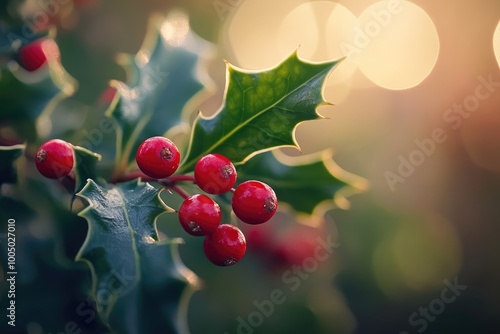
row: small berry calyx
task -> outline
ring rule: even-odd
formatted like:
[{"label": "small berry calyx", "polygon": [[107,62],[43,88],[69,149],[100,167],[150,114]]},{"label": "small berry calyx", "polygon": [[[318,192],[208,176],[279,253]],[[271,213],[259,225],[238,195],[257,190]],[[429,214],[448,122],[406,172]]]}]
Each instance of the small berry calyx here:
[{"label": "small berry calyx", "polygon": [[46,61],[59,60],[60,58],[60,52],[58,47],[56,43],[53,39],[42,38],[37,40],[23,46],[18,50],[17,58],[20,65],[26,70],[32,72],[37,70],[43,66],[48,62]]},{"label": "small berry calyx", "polygon": [[244,236],[240,229],[232,225],[227,224],[223,224],[218,226],[216,230],[213,233],[206,236],[203,243],[203,248],[205,256],[214,264],[220,266],[230,266],[235,264],[241,260],[246,251],[246,241]]},{"label": "small berry calyx", "polygon": [[259,181],[251,180],[242,183],[235,189],[232,200],[232,207],[235,214],[242,222],[249,224],[260,224],[268,221],[276,212],[278,204],[277,198],[273,189],[265,183]]},{"label": "small berry calyx", "polygon": [[219,205],[211,198],[203,194],[197,194],[187,198],[181,205],[178,214],[180,224],[187,233],[194,236],[203,236],[214,232],[220,224],[221,218],[221,211]]},{"label": "small berry calyx", "polygon": [[68,143],[59,139],[54,139],[48,141],[39,147],[36,154],[35,161],[36,166],[39,172],[44,176],[51,179],[57,179],[68,175],[74,167],[74,152],[72,146]]},{"label": "small berry calyx", "polygon": [[214,153],[215,154],[209,154],[204,156],[195,164],[194,175],[196,183],[204,192],[211,194],[222,194],[230,191],[236,182],[237,174],[234,166],[228,158],[222,155]]},{"label": "small berry calyx", "polygon": [[136,161],[141,171],[145,174],[151,177],[160,179],[165,178],[175,173],[180,163],[180,154],[175,144],[167,138],[158,136],[147,139],[141,143],[136,153]]}]

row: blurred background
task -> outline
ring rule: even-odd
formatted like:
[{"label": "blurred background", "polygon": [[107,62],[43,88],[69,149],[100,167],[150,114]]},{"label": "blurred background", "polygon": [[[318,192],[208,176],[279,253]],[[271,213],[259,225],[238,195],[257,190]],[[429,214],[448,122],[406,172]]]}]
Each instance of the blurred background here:
[{"label": "blurred background", "polygon": [[[127,74],[116,62],[117,53],[137,53],[146,32],[148,19],[153,12],[166,13],[175,8],[187,12],[191,27],[197,34],[213,43],[214,50],[207,62],[213,86],[209,96],[195,108],[208,115],[216,111],[221,102],[225,81],[225,59],[238,67],[255,70],[274,66],[298,47],[299,57],[312,61],[323,61],[348,56],[327,80],[324,97],[336,106],[320,107],[319,112],[328,119],[301,124],[297,130],[297,139],[305,155],[333,147],[335,162],[344,169],[368,180],[370,189],[350,197],[350,210],[329,210],[315,228],[299,224],[296,217],[278,214],[271,232],[263,229],[247,232],[255,236],[246,260],[232,268],[216,268],[202,259],[200,240],[185,235],[164,217],[157,224],[165,234],[186,238],[186,244],[181,249],[181,258],[204,282],[203,288],[192,296],[188,312],[191,333],[329,333],[497,333],[500,326],[500,204],[500,4],[499,0],[385,1],[361,0],[330,1],[276,0],[190,0],[183,1],[77,0],[54,20],[63,66],[79,83],[79,89],[54,113],[62,115],[62,109],[83,110],[90,105],[96,105],[111,79],[125,80]],[[284,261],[269,260],[269,255],[259,249],[259,242],[272,235],[271,241],[289,248],[308,249],[293,237],[297,234],[333,239],[338,245],[332,255],[305,277],[286,275],[302,254],[288,255]],[[254,316],[259,307],[276,289],[283,291],[286,301],[275,306],[270,316]],[[94,117],[83,122],[75,113],[62,119],[82,128],[93,129],[105,112],[97,108]],[[48,332],[34,320],[25,330],[31,334]],[[28,14],[41,1],[27,0],[21,8]],[[78,316],[69,312],[61,318],[78,322]],[[284,278],[300,277],[293,285]],[[286,149],[285,154],[296,156],[298,152]]]}]

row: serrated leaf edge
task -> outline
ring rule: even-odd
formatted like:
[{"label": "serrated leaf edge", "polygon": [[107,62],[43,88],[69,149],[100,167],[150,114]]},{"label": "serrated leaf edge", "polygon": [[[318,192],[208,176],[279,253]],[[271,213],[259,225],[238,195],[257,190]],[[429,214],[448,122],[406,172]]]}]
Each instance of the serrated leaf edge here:
[{"label": "serrated leaf edge", "polygon": [[[85,186],[76,195],[86,200],[89,205],[77,214],[88,222],[88,231],[85,240],[75,258],[75,261],[81,261],[87,263],[90,269],[92,277],[92,291],[96,291],[97,277],[93,263],[82,256],[90,240],[92,225],[86,215],[86,213],[94,208],[93,204],[88,197],[83,194],[87,188],[94,184],[94,186],[99,186],[96,182],[91,179],[87,179]],[[164,203],[160,196],[163,189],[161,189],[157,194],[160,204],[165,207],[166,211],[164,212],[171,212],[175,211]],[[174,239],[167,241],[156,241],[154,242],[169,244],[176,243],[177,245],[181,241]],[[135,237],[134,239],[132,237],[134,254],[138,255]],[[143,182],[139,179],[137,179],[129,182],[137,182],[137,185],[147,184],[147,182]],[[136,274],[136,278],[135,282],[140,281],[141,277],[140,269]],[[137,263],[139,255],[135,257],[136,264],[136,268],[140,268],[140,263]],[[109,310],[112,310],[115,302],[109,304]],[[156,221],[159,215],[155,217],[154,225],[156,231]],[[128,215],[124,209],[127,220],[128,222]],[[106,317],[110,315],[107,313]]]},{"label": "serrated leaf edge", "polygon": [[[232,64],[225,60],[226,68],[226,73],[225,86],[223,95],[224,97],[218,110],[211,117],[204,117],[200,110],[194,121],[192,129],[194,129],[196,123],[199,119],[208,120],[215,118],[223,111],[226,105],[227,93],[229,88],[231,71],[237,71],[252,74],[260,73],[272,70],[277,68],[287,61],[292,57],[297,61],[302,63],[314,65],[322,65],[331,64],[332,66],[320,72],[308,80],[302,85],[295,89],[294,91],[298,89],[308,82],[314,79],[325,72],[327,72],[323,79],[321,90],[322,102],[317,104],[315,112],[317,116],[317,120],[325,118],[317,112],[317,108],[324,105],[331,105],[333,104],[325,100],[323,95],[324,83],[329,75],[340,63],[345,57],[340,58],[336,60],[323,62],[312,62],[304,60],[298,56],[298,49],[296,49],[286,57],[279,63],[275,66],[262,70],[249,70],[243,69]],[[282,145],[255,151],[241,161],[233,161],[234,166],[243,164],[254,156],[258,154],[270,151],[277,148],[291,147],[296,149],[301,152],[301,148],[296,139],[296,128],[303,122],[299,122],[292,128],[292,135],[293,145]],[[257,114],[252,116],[246,123],[247,123],[271,109],[284,99],[290,95],[293,91],[288,94]],[[232,130],[225,136],[219,140],[206,151],[211,153],[220,143],[225,138],[239,130],[242,126],[240,125]],[[185,164],[186,160],[181,162],[178,173],[182,173],[188,169],[193,163],[189,165]],[[191,131],[190,143],[185,156],[188,159],[191,148],[195,131]]]},{"label": "serrated leaf edge", "polygon": [[331,148],[303,156],[294,157],[287,155],[278,149],[272,152],[273,156],[281,163],[287,166],[297,166],[306,165],[312,162],[322,161],[325,167],[333,177],[347,184],[336,191],[332,199],[327,199],[318,203],[311,214],[304,213],[295,211],[292,206],[287,203],[279,203],[279,209],[286,212],[293,212],[296,216],[299,223],[315,227],[320,226],[324,223],[324,218],[327,212],[335,209],[350,210],[350,204],[349,197],[369,190],[369,183],[367,179],[347,171],[338,165],[334,160],[334,150]]}]

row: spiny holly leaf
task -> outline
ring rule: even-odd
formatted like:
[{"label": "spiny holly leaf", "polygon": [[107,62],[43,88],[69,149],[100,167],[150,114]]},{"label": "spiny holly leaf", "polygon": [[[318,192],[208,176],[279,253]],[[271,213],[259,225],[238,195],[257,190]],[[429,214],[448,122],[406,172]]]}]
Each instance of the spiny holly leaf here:
[{"label": "spiny holly leaf", "polygon": [[88,262],[93,272],[94,290],[98,310],[104,321],[117,333],[178,333],[185,329],[185,317],[183,304],[186,300],[189,286],[197,283],[197,277],[181,263],[177,253],[178,240],[159,241],[155,221],[158,215],[171,209],[165,206],[159,197],[159,191],[147,183],[136,180],[114,186],[100,186],[92,180],[88,180],[87,184],[78,195],[88,201],[89,206],[80,213],[89,222],[89,231],[86,240],[77,257]]},{"label": "spiny holly leaf", "polygon": [[328,150],[315,157],[302,158],[303,162],[293,164],[288,162],[283,162],[284,158],[278,159],[275,154],[269,152],[255,156],[238,169],[238,179],[242,181],[252,179],[259,180],[268,184],[275,190],[279,203],[287,203],[296,211],[308,214],[312,214],[321,203],[328,203],[330,207],[334,204],[345,209],[347,205],[345,197],[348,193],[366,189],[366,181],[343,170],[332,161],[332,152]]},{"label": "spiny holly leaf", "polygon": [[4,124],[12,126],[22,138],[32,141],[36,139],[37,133],[36,120],[43,112],[50,113],[59,101],[65,97],[70,96],[75,90],[76,82],[62,67],[58,62],[51,62],[48,66],[33,72],[28,72],[21,68],[16,62],[9,62],[7,67],[0,70],[0,101],[2,101],[2,105],[0,109],[0,116]]},{"label": "spiny holly leaf", "polygon": [[340,61],[334,61],[316,64],[305,62],[299,59],[296,51],[275,68],[262,72],[252,72],[240,70],[228,64],[227,69],[227,81],[224,101],[222,107],[214,117],[206,118],[200,115],[195,122],[188,154],[183,162],[179,172],[184,172],[193,170],[195,164],[203,155],[214,152],[222,154],[230,158],[236,164],[241,163],[256,153],[281,146],[293,146],[298,147],[294,135],[294,131],[299,122],[320,118],[316,111],[317,106],[328,103],[322,98],[322,89],[325,78],[328,74]]},{"label": "spiny holly leaf", "polygon": [[0,146],[0,186],[4,183],[15,183],[17,180],[17,172],[14,166],[14,162],[22,155],[25,149],[25,145],[15,145],[11,146]]},{"label": "spiny holly leaf", "polygon": [[104,183],[98,177],[96,167],[97,163],[101,160],[101,155],[90,151],[88,149],[78,146],[72,146],[75,154],[75,166],[74,170],[75,176],[75,188],[74,193],[81,191],[87,182],[88,179],[98,180],[97,182],[100,184]]},{"label": "spiny holly leaf", "polygon": [[117,89],[117,103],[112,103],[107,111],[107,115],[113,117],[119,125],[117,143],[117,161],[121,170],[125,169],[134,157],[133,153],[142,141],[153,136],[162,135],[167,131],[183,122],[182,112],[187,102],[197,93],[202,90],[203,86],[197,68],[200,57],[205,53],[209,44],[190,32],[188,19],[183,14],[173,13],[167,20],[153,19],[144,45],[135,57],[129,56],[122,56],[121,61],[128,69],[130,79],[128,84],[116,81],[112,81],[111,85]]}]

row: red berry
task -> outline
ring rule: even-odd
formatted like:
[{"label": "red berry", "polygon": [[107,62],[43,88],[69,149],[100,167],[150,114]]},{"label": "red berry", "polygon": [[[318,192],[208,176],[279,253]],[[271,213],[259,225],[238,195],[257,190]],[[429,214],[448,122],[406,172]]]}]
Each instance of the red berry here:
[{"label": "red berry", "polygon": [[237,217],[242,221],[249,224],[260,224],[266,222],[275,214],[278,203],[275,193],[271,187],[264,183],[257,181],[247,181],[240,184],[236,189],[233,195],[232,202],[232,208]]},{"label": "red berry", "polygon": [[197,185],[204,191],[211,194],[222,194],[229,191],[234,185],[236,181],[237,175],[235,168],[231,161],[225,156],[218,154],[208,154],[203,157],[195,164],[194,175]]},{"label": "red berry", "polygon": [[240,261],[244,255],[246,250],[246,241],[242,232],[236,226],[225,224],[223,224],[218,226],[215,232],[206,236],[203,245],[203,249],[206,257],[214,264],[220,266],[230,266]]},{"label": "red berry", "polygon": [[38,39],[38,40],[23,46],[19,49],[18,54],[18,59],[21,66],[28,71],[34,71],[46,64],[47,60],[51,61],[60,59],[60,52],[58,47],[55,41],[51,39]]},{"label": "red berry", "polygon": [[175,173],[179,165],[180,159],[180,154],[175,144],[165,137],[158,136],[156,137],[152,137],[144,141],[139,147],[136,154],[136,160],[139,167],[142,172],[151,177],[160,179],[165,178]]},{"label": "red berry", "polygon": [[219,225],[221,220],[221,211],[218,204],[208,196],[201,194],[196,194],[186,199],[181,205],[179,211],[179,221],[186,232],[194,236],[201,236],[209,234],[215,231]]},{"label": "red berry", "polygon": [[56,179],[66,176],[71,172],[74,164],[74,152],[72,146],[68,143],[59,139],[54,139],[47,142],[40,146],[36,154],[36,166],[39,172],[47,178]]}]

